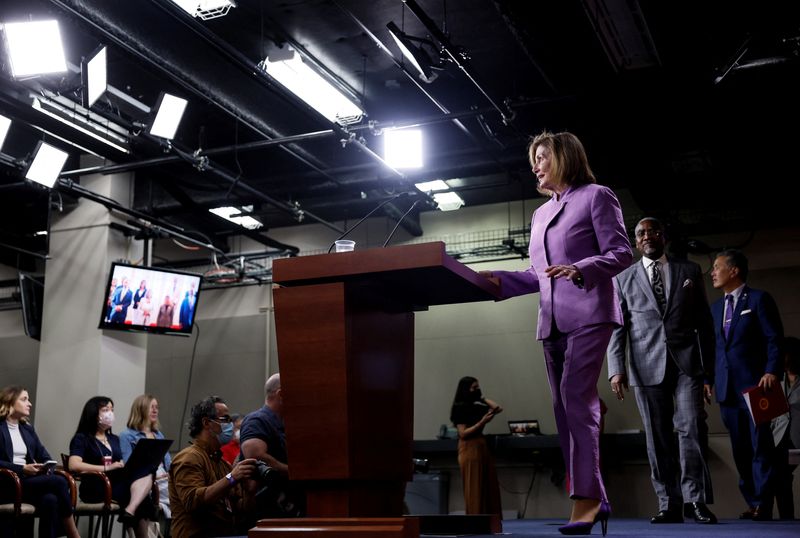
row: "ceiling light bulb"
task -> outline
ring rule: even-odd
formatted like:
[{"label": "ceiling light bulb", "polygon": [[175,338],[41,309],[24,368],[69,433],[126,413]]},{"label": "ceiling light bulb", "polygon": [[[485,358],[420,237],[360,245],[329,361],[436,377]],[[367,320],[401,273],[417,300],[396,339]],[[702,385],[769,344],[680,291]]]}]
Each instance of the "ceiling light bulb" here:
[{"label": "ceiling light bulb", "polygon": [[441,211],[449,211],[456,210],[463,206],[464,202],[458,194],[454,192],[445,192],[443,193],[437,193],[433,195],[433,197]]},{"label": "ceiling light bulb", "polygon": [[361,108],[302,59],[301,54],[294,54],[291,58],[272,62],[268,59],[261,64],[269,75],[274,78],[287,89],[330,121],[342,123],[344,119],[363,116],[364,112]]},{"label": "ceiling light bulb", "polygon": [[430,181],[427,182],[415,183],[415,187],[421,191],[426,193],[429,192],[440,191],[444,191],[449,190],[449,186],[444,180],[438,179]]}]

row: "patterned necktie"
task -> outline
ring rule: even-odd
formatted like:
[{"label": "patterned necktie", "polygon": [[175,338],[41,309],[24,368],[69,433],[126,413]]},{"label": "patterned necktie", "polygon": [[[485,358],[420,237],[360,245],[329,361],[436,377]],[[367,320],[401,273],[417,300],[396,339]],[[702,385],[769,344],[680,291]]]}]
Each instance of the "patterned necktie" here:
[{"label": "patterned necktie", "polygon": [[666,304],[666,296],[662,274],[658,262],[651,263],[652,277],[652,284],[653,290],[657,303],[662,314],[665,312]]},{"label": "patterned necktie", "polygon": [[727,341],[728,336],[733,315],[734,306],[733,302],[734,298],[732,294],[728,294],[725,298],[725,303],[723,315],[723,335]]}]

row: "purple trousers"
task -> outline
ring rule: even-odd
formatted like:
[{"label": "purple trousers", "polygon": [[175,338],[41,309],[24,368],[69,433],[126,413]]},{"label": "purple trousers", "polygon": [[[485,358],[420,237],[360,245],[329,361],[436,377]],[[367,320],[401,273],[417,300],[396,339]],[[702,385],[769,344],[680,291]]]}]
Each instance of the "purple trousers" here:
[{"label": "purple trousers", "polygon": [[569,479],[570,497],[608,500],[600,471],[599,450],[600,420],[601,416],[597,385],[606,350],[614,328],[614,324],[598,324],[579,328],[569,333],[554,332],[549,338],[543,341],[543,345],[556,422],[562,451]]}]

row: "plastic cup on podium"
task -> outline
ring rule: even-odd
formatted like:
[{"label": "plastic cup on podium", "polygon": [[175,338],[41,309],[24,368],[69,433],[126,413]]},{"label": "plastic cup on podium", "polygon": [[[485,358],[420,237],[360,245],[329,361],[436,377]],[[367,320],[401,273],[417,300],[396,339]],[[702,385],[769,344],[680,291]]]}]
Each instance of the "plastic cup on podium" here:
[{"label": "plastic cup on podium", "polygon": [[335,252],[349,252],[354,250],[355,246],[355,241],[349,240],[335,240]]}]

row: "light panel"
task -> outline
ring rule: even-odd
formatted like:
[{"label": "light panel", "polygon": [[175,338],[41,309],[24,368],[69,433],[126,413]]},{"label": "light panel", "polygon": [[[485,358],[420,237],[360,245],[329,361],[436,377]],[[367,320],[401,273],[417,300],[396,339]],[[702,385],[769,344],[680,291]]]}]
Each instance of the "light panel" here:
[{"label": "light panel", "polygon": [[40,142],[34,155],[33,160],[26,173],[25,178],[50,188],[52,188],[62,170],[69,155],[68,153],[46,143]]},{"label": "light panel", "polygon": [[149,133],[154,136],[167,139],[173,139],[179,125],[188,102],[184,99],[167,93],[163,93],[157,108],[156,116],[150,128]]},{"label": "light panel", "polygon": [[445,192],[443,193],[437,193],[433,195],[433,197],[441,211],[449,211],[456,210],[463,206],[464,202],[458,194],[454,192]]},{"label": "light panel", "polygon": [[222,207],[209,209],[210,212],[218,216],[243,227],[247,229],[254,230],[262,227],[264,225],[254,218],[248,215],[243,215],[243,211],[239,208],[228,206]]},{"label": "light panel", "polygon": [[1,150],[6,137],[11,124],[11,119],[4,116],[0,115],[0,148]]},{"label": "light panel", "polygon": [[406,34],[397,27],[394,22],[389,22],[387,26],[391,36],[403,55],[414,67],[418,71],[420,79],[427,83],[433,82],[438,76],[431,68],[431,61],[427,54],[413,43]]},{"label": "light panel", "polygon": [[107,48],[105,46],[84,64],[84,78],[85,106],[89,108],[104,94],[107,88]]},{"label": "light panel", "polygon": [[3,23],[3,28],[11,71],[14,78],[19,78],[50,73],[67,72],[67,67],[59,29],[58,21],[54,20],[11,23]]},{"label": "light panel", "polygon": [[450,187],[444,180],[438,179],[430,181],[427,182],[415,183],[415,187],[421,191],[427,193],[427,192],[442,191],[448,190]]},{"label": "light panel", "polygon": [[397,129],[384,131],[384,158],[388,165],[398,169],[403,168],[420,168],[423,166],[422,149],[422,132],[417,129]]},{"label": "light panel", "polygon": [[364,115],[364,111],[306,63],[303,60],[299,54],[294,54],[292,58],[273,62],[268,59],[261,64],[269,75],[274,78],[283,86],[321,114],[331,122],[341,122],[343,118],[360,117]]}]

